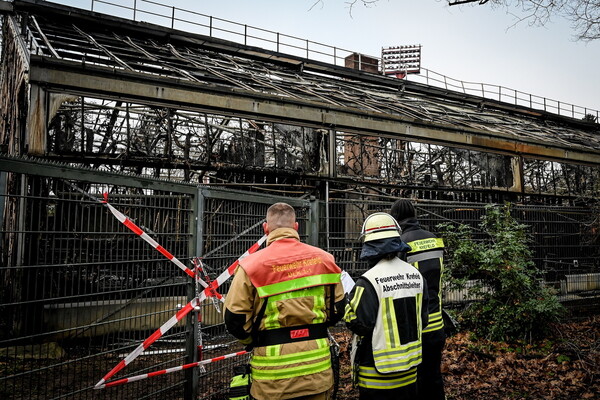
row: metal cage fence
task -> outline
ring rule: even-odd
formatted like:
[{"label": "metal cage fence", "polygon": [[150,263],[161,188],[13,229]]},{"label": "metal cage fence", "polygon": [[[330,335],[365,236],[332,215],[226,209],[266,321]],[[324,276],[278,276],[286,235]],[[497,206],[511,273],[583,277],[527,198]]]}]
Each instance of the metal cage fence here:
[{"label": "metal cage fence", "polygon": [[[139,343],[178,309],[178,304],[187,302],[187,283],[181,272],[113,217],[101,201],[107,192],[110,204],[137,223],[175,256],[184,260],[189,258],[194,232],[191,228],[194,194],[113,182],[106,176],[102,182],[79,179],[75,171],[59,171],[53,166],[36,166],[30,164],[27,173],[0,171],[3,190],[0,194],[2,228],[0,232],[2,247],[0,325],[0,358],[0,397],[4,399],[93,398],[161,398],[166,387],[174,395],[183,394],[185,380],[182,375],[171,375],[159,384],[133,384],[119,391],[93,391],[94,384]],[[186,326],[181,324],[160,339],[152,351],[128,368],[127,373],[140,373],[185,363]]]},{"label": "metal cage fence", "polygon": [[[532,241],[530,245],[533,252],[533,262],[543,271],[545,283],[555,288],[563,300],[573,300],[573,292],[580,296],[582,292],[600,290],[600,243],[593,236],[594,228],[592,224],[593,216],[588,208],[520,205],[513,205],[512,212],[517,221],[528,226],[528,230]],[[367,264],[359,260],[361,247],[360,230],[364,219],[373,212],[389,212],[393,200],[386,202],[358,198],[354,199],[337,199],[331,199],[327,205],[329,218],[326,231],[321,235],[322,243],[334,254],[339,265],[355,278],[366,272]],[[485,236],[479,225],[485,212],[485,204],[430,201],[420,201],[415,204],[418,220],[425,229],[438,233],[440,223],[464,224],[473,227],[473,240],[485,240]]]},{"label": "metal cage fence", "polygon": [[[0,397],[8,399],[151,399],[174,398],[225,399],[233,367],[245,361],[246,357],[236,357],[194,369],[96,391],[93,385],[198,293],[192,279],[118,221],[102,203],[106,192],[110,203],[190,268],[193,257],[200,256],[212,281],[263,235],[261,225],[270,204],[284,200],[296,208],[302,241],[327,248],[336,258],[338,264],[356,278],[367,268],[360,260],[360,229],[365,217],[376,211],[388,211],[392,202],[365,200],[355,193],[321,203],[313,199],[284,199],[269,195],[196,186],[36,162],[3,158],[0,170],[0,244],[2,248],[0,274],[3,284],[0,289]],[[600,247],[592,232],[591,211],[583,208],[515,205],[513,211],[519,221],[530,226],[536,263],[545,270],[546,280],[579,311],[587,304],[585,294],[597,291]],[[116,380],[239,351],[241,347],[224,329],[221,303],[209,299],[172,328],[116,376]],[[484,212],[484,203],[420,201],[415,204],[421,224],[434,231],[440,222],[466,223],[476,228]],[[217,290],[225,295],[230,287],[228,281]]]}]

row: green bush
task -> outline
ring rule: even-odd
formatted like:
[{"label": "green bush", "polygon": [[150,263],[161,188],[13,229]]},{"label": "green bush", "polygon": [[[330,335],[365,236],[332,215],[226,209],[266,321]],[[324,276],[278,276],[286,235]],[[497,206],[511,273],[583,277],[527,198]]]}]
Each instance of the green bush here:
[{"label": "green bush", "polygon": [[512,217],[510,203],[503,206],[486,206],[485,213],[479,226],[484,238],[473,240],[473,230],[470,226],[445,223],[437,226],[438,230],[446,243],[447,254],[445,260],[444,280],[447,288],[463,290],[467,281],[475,285],[468,289],[469,295],[474,299],[460,315],[460,320],[463,326],[484,339],[509,341],[538,339],[544,337],[552,323],[557,321],[563,310],[553,290],[542,285],[541,274],[532,260],[531,240],[527,232],[528,226],[521,224]]}]

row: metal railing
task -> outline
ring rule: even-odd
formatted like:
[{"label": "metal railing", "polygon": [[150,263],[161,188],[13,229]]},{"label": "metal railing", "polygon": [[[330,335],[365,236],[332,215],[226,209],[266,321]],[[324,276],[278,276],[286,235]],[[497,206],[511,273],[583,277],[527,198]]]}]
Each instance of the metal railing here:
[{"label": "metal railing", "polygon": [[[346,49],[232,21],[192,11],[150,0],[129,0],[129,5],[105,0],[90,0],[90,10],[121,16],[128,13],[134,21],[142,21],[231,41],[242,44],[297,56],[312,60],[330,63],[334,65],[344,66],[346,57],[358,52]],[[540,110],[558,115],[580,119],[586,119],[600,124],[600,111],[596,109],[580,106],[498,85],[458,80],[422,67],[420,74],[410,74],[404,79],[448,90],[490,99],[514,105]],[[380,59],[380,57],[364,55],[372,59]]]},{"label": "metal railing", "polygon": [[457,80],[431,70],[421,68],[422,73],[407,75],[406,80],[414,81],[428,85],[443,88],[448,90],[495,100],[501,102],[529,108],[541,110],[558,115],[581,119],[593,117],[597,123],[600,123],[600,111],[593,109],[572,104],[524,92],[514,89],[498,85]]}]

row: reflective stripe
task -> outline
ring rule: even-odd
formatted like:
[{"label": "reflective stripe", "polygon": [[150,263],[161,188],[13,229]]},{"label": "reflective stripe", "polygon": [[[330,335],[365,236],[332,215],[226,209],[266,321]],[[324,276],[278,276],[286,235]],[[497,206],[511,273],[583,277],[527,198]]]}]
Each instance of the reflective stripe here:
[{"label": "reflective stripe", "polygon": [[280,355],[280,351],[281,347],[280,345],[269,345],[271,346],[266,346],[266,351],[267,357],[277,357]]},{"label": "reflective stripe", "polygon": [[252,368],[252,376],[253,380],[270,380],[287,379],[302,376],[320,373],[331,368],[331,361],[329,357],[327,359],[317,363],[295,367],[272,370],[260,370]]},{"label": "reflective stripe", "polygon": [[407,256],[407,262],[412,264],[413,263],[431,259],[434,259],[443,258],[444,254],[443,250],[435,250],[433,251],[428,251],[424,253],[420,253],[415,255],[411,255]]},{"label": "reflective stripe", "polygon": [[423,332],[429,332],[437,330],[443,328],[444,325],[441,311],[439,312],[433,313],[429,315],[429,321],[427,327]]},{"label": "reflective stripe", "polygon": [[[313,324],[317,324],[325,322],[326,317],[325,292],[325,286],[318,286],[307,290],[313,290],[317,293],[313,295],[314,303],[312,311],[316,314],[312,322]],[[332,290],[331,296],[335,296]]]},{"label": "reflective stripe", "polygon": [[376,389],[393,389],[409,385],[415,383],[417,374],[416,368],[413,368],[406,372],[387,374],[384,375],[379,373],[373,367],[359,366],[358,377],[358,385],[365,388]]},{"label": "reflective stripe", "polygon": [[345,308],[344,322],[350,322],[357,318],[355,311],[359,304],[362,296],[364,292],[364,287],[360,286],[355,286],[355,290],[353,298],[350,301]]},{"label": "reflective stripe", "polygon": [[[251,362],[252,372],[252,378],[255,380],[269,380],[286,379],[301,376],[319,373],[327,370],[331,368],[331,363],[329,347],[304,352],[300,352],[289,355],[285,355],[269,360],[268,357],[253,357]],[[287,367],[290,363],[299,362],[305,363],[312,361],[310,364],[304,364]],[[263,367],[262,363],[266,369],[256,369],[254,365]],[[255,361],[256,358],[260,359]]]},{"label": "reflective stripe", "polygon": [[407,243],[411,247],[411,251],[408,252],[408,254],[413,253],[441,248],[445,247],[442,238],[428,238],[424,239],[417,240]]},{"label": "reflective stripe", "polygon": [[308,276],[272,284],[257,288],[257,290],[259,297],[266,297],[311,287],[316,286],[340,283],[340,273],[335,273],[331,274],[324,274]]},{"label": "reflective stripe", "polygon": [[405,346],[391,350],[374,351],[373,354],[377,370],[381,373],[394,372],[407,370],[420,364],[422,359],[421,342],[417,341]]},{"label": "reflective stripe", "polygon": [[379,363],[377,367],[378,371],[382,373],[388,373],[406,370],[413,368],[419,365],[422,361],[422,355],[420,351],[418,351],[418,354],[414,354],[413,357],[405,360],[389,360],[384,363]]},{"label": "reflective stripe", "polygon": [[398,328],[396,319],[396,315],[392,297],[382,298],[382,313],[384,317],[383,324],[383,330],[385,334],[386,339],[387,347],[395,348],[401,345],[400,340]]},{"label": "reflective stripe", "polygon": [[276,329],[281,327],[279,320],[279,310],[277,306],[277,302],[269,299],[265,313],[264,321],[265,329]]},{"label": "reflective stripe", "polygon": [[430,323],[424,331],[423,329],[423,333],[433,332],[434,331],[444,328],[444,325],[443,320],[441,320],[435,323]]},{"label": "reflective stripe", "polygon": [[416,297],[416,313],[417,329],[419,340],[420,341],[422,337],[423,324],[422,317],[422,309],[423,293],[419,293]]},{"label": "reflective stripe", "polygon": [[318,349],[284,355],[281,355],[275,358],[267,356],[254,356],[251,361],[251,366],[272,367],[285,366],[294,363],[314,361],[329,355],[329,348],[318,348]]}]

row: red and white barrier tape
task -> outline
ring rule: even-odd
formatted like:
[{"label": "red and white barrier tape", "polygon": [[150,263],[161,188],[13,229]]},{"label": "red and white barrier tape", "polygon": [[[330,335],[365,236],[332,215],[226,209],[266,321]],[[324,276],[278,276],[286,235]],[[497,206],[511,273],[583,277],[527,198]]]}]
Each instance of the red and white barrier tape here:
[{"label": "red and white barrier tape", "polygon": [[216,289],[229,279],[233,275],[241,260],[247,256],[257,251],[267,239],[267,235],[264,235],[243,254],[214,280],[211,283],[210,287]]},{"label": "red and white barrier tape", "polygon": [[[130,219],[112,206],[106,199],[106,193],[105,195],[105,199],[102,203],[107,206],[113,215],[125,226],[148,243],[181,269],[188,275],[193,278],[195,278],[195,273],[187,267],[178,259],[153,239]],[[207,287],[207,283],[200,279],[199,282],[202,286]]]},{"label": "red and white barrier tape", "polygon": [[240,261],[248,255],[254,253],[263,243],[268,237],[265,235],[252,246],[224,271],[216,279],[211,282],[210,286],[203,290],[198,297],[192,300],[181,309],[172,317],[118,364],[95,385],[95,388],[101,388],[105,383],[126,366],[128,365],[144,351],[163,335],[178,322],[197,306],[208,296],[213,294],[219,286],[233,275]]},{"label": "red and white barrier tape", "polygon": [[168,374],[174,372],[179,371],[222,360],[246,354],[249,353],[246,351],[242,351],[233,353],[209,359],[183,365],[166,369],[135,376],[114,381],[105,383],[100,385],[96,385],[95,389],[101,389],[125,384],[137,381],[156,376]]}]

